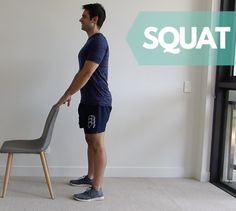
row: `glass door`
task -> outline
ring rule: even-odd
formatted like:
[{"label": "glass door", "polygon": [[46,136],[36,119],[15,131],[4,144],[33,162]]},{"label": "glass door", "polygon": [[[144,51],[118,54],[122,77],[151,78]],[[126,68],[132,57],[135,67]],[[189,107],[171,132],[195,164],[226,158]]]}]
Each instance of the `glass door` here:
[{"label": "glass door", "polygon": [[[232,46],[232,54],[234,54],[234,65],[230,66],[217,66],[216,78],[215,91],[214,114],[213,124],[212,143],[211,150],[210,173],[210,182],[212,183],[236,197],[236,67],[235,69],[236,63],[236,51],[235,40],[231,41],[235,44]],[[229,0],[221,0],[221,11],[235,11],[236,4],[235,1]],[[236,36],[233,36],[234,39],[236,38]]]},{"label": "glass door", "polygon": [[228,100],[227,110],[226,121],[226,125],[224,145],[224,155],[223,170],[221,180],[224,184],[234,189],[236,189],[236,145],[235,147],[236,141],[236,92],[235,90],[231,90],[229,91]]}]

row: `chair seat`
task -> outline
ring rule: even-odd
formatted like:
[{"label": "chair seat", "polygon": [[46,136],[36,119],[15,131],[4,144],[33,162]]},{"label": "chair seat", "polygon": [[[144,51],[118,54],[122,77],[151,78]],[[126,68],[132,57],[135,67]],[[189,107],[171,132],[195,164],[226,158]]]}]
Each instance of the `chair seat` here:
[{"label": "chair seat", "polygon": [[0,150],[0,153],[26,153],[37,154],[41,152],[42,152],[39,139],[35,139],[33,140],[13,140],[5,141],[2,146]]}]

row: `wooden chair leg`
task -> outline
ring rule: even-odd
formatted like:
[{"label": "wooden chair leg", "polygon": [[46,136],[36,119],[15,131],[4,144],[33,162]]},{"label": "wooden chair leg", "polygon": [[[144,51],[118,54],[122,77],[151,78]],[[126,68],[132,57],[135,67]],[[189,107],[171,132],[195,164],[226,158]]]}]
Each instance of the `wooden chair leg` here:
[{"label": "wooden chair leg", "polygon": [[41,152],[40,155],[41,160],[45,176],[48,188],[48,189],[50,193],[51,198],[54,199],[54,195],[53,194],[51,182],[49,173],[49,169],[47,164],[46,155],[45,157],[45,152]]},{"label": "wooden chair leg", "polygon": [[13,153],[8,153],[8,156],[6,168],[4,180],[3,190],[2,194],[2,198],[4,198],[6,194],[7,189],[10,175],[11,171],[13,157]]}]

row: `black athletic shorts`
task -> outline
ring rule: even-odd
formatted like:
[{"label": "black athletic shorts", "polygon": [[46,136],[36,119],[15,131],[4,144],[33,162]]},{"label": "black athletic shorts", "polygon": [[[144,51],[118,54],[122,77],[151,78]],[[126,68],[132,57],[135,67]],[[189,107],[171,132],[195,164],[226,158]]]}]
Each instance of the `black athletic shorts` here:
[{"label": "black athletic shorts", "polygon": [[104,132],[106,128],[106,125],[109,119],[110,113],[112,109],[112,107],[108,106],[91,105],[87,105],[80,103],[78,108],[79,120],[79,124],[80,128],[84,128],[85,135],[86,134],[92,134]]}]

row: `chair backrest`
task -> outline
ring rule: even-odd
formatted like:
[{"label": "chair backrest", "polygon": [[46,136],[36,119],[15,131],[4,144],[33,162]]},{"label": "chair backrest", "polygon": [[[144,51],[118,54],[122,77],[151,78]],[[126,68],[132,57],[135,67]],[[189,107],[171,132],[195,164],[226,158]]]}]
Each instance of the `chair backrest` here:
[{"label": "chair backrest", "polygon": [[50,111],[47,118],[42,135],[40,138],[40,145],[41,151],[45,151],[48,147],[51,141],[53,130],[55,123],[56,118],[59,111],[59,106],[53,106]]}]

